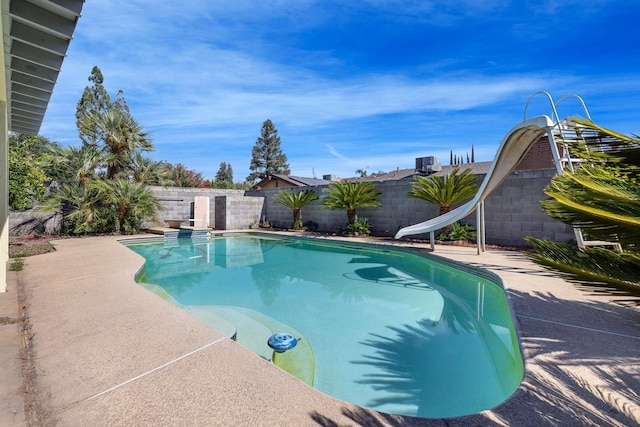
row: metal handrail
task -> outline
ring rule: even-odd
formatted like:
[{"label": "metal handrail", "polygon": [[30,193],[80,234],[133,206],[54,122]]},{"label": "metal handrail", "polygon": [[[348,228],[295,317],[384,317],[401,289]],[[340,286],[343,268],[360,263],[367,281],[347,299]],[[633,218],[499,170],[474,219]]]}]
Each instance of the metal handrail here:
[{"label": "metal handrail", "polygon": [[[566,152],[567,163],[570,170],[573,172],[573,166],[565,136],[565,131],[568,130],[558,114],[557,108],[559,104],[568,99],[571,98],[577,99],[582,107],[585,115],[588,120],[592,121],[589,111],[582,97],[576,94],[571,94],[561,97],[558,101],[554,101],[551,95],[545,91],[540,91],[533,94],[528,100],[524,110],[524,120],[526,120],[528,108],[533,98],[539,95],[545,95],[550,104],[552,112],[552,120],[555,121],[560,138]],[[559,165],[557,170],[560,170]],[[553,159],[557,161],[558,159]]]},{"label": "metal handrail", "polygon": [[525,106],[524,113],[524,120],[527,121],[527,111],[532,99],[538,95],[545,95],[549,101],[552,111],[552,115],[551,119],[557,123],[561,121],[559,117],[556,109],[556,105],[553,100],[552,96],[546,91],[540,91],[535,93],[530,97]]},{"label": "metal handrail", "polygon": [[563,101],[569,98],[576,98],[580,103],[588,120],[592,121],[590,114],[583,99],[578,95],[574,94],[568,94],[570,95],[566,95],[561,98],[555,103],[555,107],[557,108],[558,104],[559,104]]},{"label": "metal handrail", "polygon": [[[555,127],[561,142],[565,149],[568,166],[571,172],[574,170],[565,136],[565,131],[570,130],[566,128],[557,111],[557,105],[569,98],[575,98],[579,100],[588,119],[591,120],[591,118],[585,103],[580,96],[573,94],[567,95],[554,102],[552,97],[547,91],[541,91],[533,94],[528,100],[524,110],[524,120],[527,120],[527,111],[532,99],[540,94],[546,96],[549,101],[552,112],[551,120],[555,122],[555,126],[551,127],[547,131],[549,142],[551,146],[552,153],[558,174],[563,174],[563,169],[562,162],[559,155],[557,147],[555,143],[555,136],[553,127]],[[581,229],[575,226],[574,233],[577,243],[580,248],[584,248],[585,244]]]}]

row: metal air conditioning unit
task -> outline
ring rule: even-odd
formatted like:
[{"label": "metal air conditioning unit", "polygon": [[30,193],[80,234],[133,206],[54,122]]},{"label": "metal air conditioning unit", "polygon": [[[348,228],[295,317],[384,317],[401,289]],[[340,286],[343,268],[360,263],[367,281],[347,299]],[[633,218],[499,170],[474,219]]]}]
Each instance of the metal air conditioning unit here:
[{"label": "metal air conditioning unit", "polygon": [[437,172],[442,170],[442,166],[439,161],[437,157],[431,156],[423,157],[416,158],[416,165],[415,170],[419,173],[430,173]]}]

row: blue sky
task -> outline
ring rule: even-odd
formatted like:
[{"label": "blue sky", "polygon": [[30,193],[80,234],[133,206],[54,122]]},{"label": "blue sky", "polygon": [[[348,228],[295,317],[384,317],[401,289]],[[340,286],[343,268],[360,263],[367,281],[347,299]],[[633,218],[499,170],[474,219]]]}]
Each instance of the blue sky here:
[{"label": "blue sky", "polygon": [[[415,167],[415,157],[435,156],[448,165],[450,151],[465,156],[474,145],[476,161],[492,160],[500,142],[511,127],[523,120],[524,107],[532,93],[546,90],[556,99],[572,92],[583,97],[595,122],[621,132],[640,134],[640,1],[508,0],[369,0],[365,1],[297,0],[225,1],[87,0],[40,132],[44,136],[65,145],[79,145],[74,112],[93,65],[100,66],[110,95],[122,89],[133,115],[150,133],[156,148],[150,157],[186,165],[212,179],[223,161],[231,164],[236,182],[249,175],[250,154],[265,119],[271,119],[278,130],[293,175],[310,177],[334,174],[343,177],[354,176],[357,168],[373,172]],[[535,97],[527,115],[550,114],[549,104],[544,97]],[[559,106],[560,116],[584,115],[577,102],[568,99]]]}]

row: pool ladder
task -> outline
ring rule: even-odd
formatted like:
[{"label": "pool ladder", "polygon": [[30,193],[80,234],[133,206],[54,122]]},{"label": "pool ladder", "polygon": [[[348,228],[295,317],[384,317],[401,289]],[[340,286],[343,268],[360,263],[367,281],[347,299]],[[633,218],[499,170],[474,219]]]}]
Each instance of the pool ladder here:
[{"label": "pool ladder", "polygon": [[[572,127],[569,119],[560,119],[557,110],[557,106],[562,102],[568,99],[576,99],[580,104],[587,120],[593,121],[584,101],[579,95],[571,94],[564,96],[555,102],[549,93],[545,91],[541,91],[533,94],[529,99],[525,107],[524,114],[524,121],[527,117],[527,111],[532,99],[539,95],[544,95],[548,100],[551,106],[551,119],[556,124],[547,131],[552,154],[558,175],[562,175],[567,169],[572,173],[574,172],[574,165],[583,162],[583,158],[571,157],[569,150],[569,142],[585,142],[587,137],[595,137],[598,135],[592,131],[573,126]],[[585,240],[581,229],[577,227],[573,227],[575,237],[578,247],[583,249],[587,246],[594,246],[611,247],[618,252],[622,252],[622,248],[619,242],[593,241]],[[560,152],[559,146],[562,147],[562,156]]]}]

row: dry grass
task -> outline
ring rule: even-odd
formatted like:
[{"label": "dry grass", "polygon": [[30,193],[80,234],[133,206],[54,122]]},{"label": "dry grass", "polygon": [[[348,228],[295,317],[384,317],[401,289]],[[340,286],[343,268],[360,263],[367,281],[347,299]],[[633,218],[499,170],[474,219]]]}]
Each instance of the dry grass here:
[{"label": "dry grass", "polygon": [[49,242],[53,239],[58,237],[57,236],[45,235],[26,235],[28,236],[10,237],[9,246],[9,258],[21,258],[51,252],[55,250],[54,246]]}]

